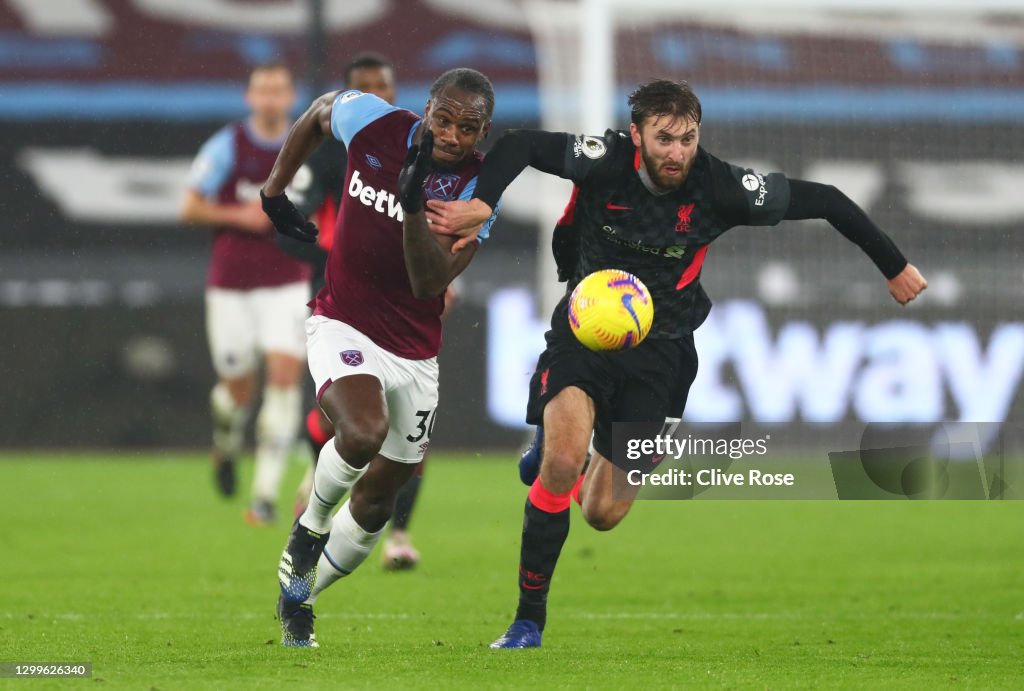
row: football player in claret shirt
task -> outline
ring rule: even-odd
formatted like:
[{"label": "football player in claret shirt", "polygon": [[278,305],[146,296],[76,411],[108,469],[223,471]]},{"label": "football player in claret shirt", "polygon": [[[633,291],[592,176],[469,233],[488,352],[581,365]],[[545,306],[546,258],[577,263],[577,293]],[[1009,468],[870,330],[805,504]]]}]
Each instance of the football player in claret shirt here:
[{"label": "football player in claret shirt", "polygon": [[[482,168],[474,199],[467,203],[426,202],[434,230],[462,233],[469,242],[472,226],[488,216],[501,192],[527,166],[574,181],[575,189],[561,226],[574,228],[575,237],[567,243],[564,231],[556,237],[560,268],[568,272],[568,292],[555,309],[531,386],[526,421],[544,428],[540,476],[533,482],[526,502],[518,573],[519,603],[513,624],[490,647],[521,648],[540,646],[551,579],[569,528],[569,508],[573,497],[581,503],[584,519],[597,530],[611,530],[625,517],[636,494],[618,485],[612,495],[612,422],[648,422],[654,435],[668,419],[678,419],[698,367],[693,332],[709,314],[710,301],[699,280],[710,242],[734,226],[772,226],[783,220],[824,218],[865,252],[885,277],[891,295],[902,305],[915,298],[927,285],[920,273],[859,207],[833,186],[786,178],[782,173],[762,174],[726,163],[699,146],[701,119],[700,101],[686,83],[658,80],[639,87],[629,98],[632,123],[628,132],[607,131],[602,137],[538,131],[508,131],[498,140]],[[598,353],[587,350],[573,336],[567,318],[568,295],[583,277],[600,269],[622,269],[639,277],[651,293],[656,311],[648,338],[631,350]],[[581,475],[592,434],[594,453],[585,473]]]},{"label": "football player in claret shirt", "polygon": [[[488,78],[475,70],[460,68],[443,73],[432,85],[423,118],[370,94],[353,90],[323,95],[293,126],[261,195],[264,209],[279,232],[313,243],[318,230],[289,201],[284,191],[297,170],[328,134],[340,139],[347,148],[347,169],[335,236],[326,264],[325,285],[313,301],[314,314],[306,323],[308,359],[320,405],[333,425],[334,438],[321,449],[307,509],[294,524],[277,569],[281,593],[277,602],[285,646],[315,647],[312,604],[325,588],[355,570],[374,547],[393,511],[397,492],[407,481],[428,448],[438,404],[438,355],[445,288],[469,264],[479,245],[476,240],[453,252],[454,237],[424,232],[423,199],[468,200],[473,195],[482,158],[476,147],[489,130],[495,96]],[[418,222],[411,239],[418,249],[412,266],[406,263],[404,222],[413,216]],[[478,238],[486,237],[494,215],[482,220]],[[332,512],[351,488],[351,495],[332,518]]]},{"label": "football player in claret shirt", "polygon": [[[333,240],[338,211],[344,189],[346,153],[344,143],[332,137],[324,141],[304,166],[296,175],[288,189],[289,197],[301,212],[313,219],[320,231],[314,244],[278,233],[278,244],[285,252],[310,264],[313,271],[312,285],[314,294],[323,287],[326,261]],[[406,570],[415,567],[421,557],[410,539],[409,526],[416,503],[427,458],[426,454],[413,474],[398,493],[395,510],[382,551],[382,563],[386,570]],[[385,57],[372,53],[361,53],[345,65],[345,89],[372,94],[391,104],[396,100],[396,85],[393,67]],[[334,436],[333,426],[317,404],[305,416],[306,438],[314,454],[314,463],[301,484],[296,504],[296,515],[301,515],[308,503],[315,460],[323,446]],[[451,284],[445,294],[446,315],[455,300],[455,288]]]},{"label": "football player in claret shirt", "polygon": [[288,129],[295,97],[291,73],[283,63],[268,63],[251,71],[246,97],[252,116],[222,128],[204,144],[195,160],[179,214],[183,221],[213,229],[213,245],[206,291],[206,323],[213,364],[219,379],[210,396],[213,425],[213,458],[217,483],[221,493],[231,496],[235,490],[235,460],[241,450],[248,410],[255,396],[257,371],[263,363],[264,383],[261,409],[256,423],[257,444],[251,503],[245,515],[249,522],[257,525],[272,522],[282,474],[301,421],[301,376],[305,357],[304,322],[308,314],[310,268],[306,264],[286,255],[276,244],[274,229],[260,207],[259,190],[269,174]]}]

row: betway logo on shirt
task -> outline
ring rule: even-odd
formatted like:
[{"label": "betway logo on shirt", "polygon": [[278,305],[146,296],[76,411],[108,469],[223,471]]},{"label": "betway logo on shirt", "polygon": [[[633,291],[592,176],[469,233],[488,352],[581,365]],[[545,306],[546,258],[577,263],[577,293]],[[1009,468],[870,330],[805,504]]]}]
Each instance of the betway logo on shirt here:
[{"label": "betway logo on shirt", "polygon": [[398,198],[392,193],[384,189],[377,189],[362,182],[358,170],[354,170],[347,190],[349,195],[357,200],[365,206],[372,207],[374,211],[385,215],[402,223],[404,216]]}]

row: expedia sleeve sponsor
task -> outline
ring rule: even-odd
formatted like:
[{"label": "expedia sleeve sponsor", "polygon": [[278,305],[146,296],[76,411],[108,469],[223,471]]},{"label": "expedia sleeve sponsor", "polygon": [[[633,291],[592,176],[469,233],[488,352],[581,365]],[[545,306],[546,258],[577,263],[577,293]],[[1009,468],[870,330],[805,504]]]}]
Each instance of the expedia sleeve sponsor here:
[{"label": "expedia sleeve sponsor", "polygon": [[726,164],[732,177],[739,186],[746,201],[743,225],[768,226],[777,224],[783,219],[789,204],[790,193],[789,180],[781,173],[772,173],[764,174],[748,169],[741,168],[730,164]]}]

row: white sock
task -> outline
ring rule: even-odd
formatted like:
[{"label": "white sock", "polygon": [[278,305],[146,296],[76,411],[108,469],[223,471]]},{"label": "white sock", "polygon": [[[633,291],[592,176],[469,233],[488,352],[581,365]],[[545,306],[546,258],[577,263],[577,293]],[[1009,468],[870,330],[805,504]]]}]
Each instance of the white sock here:
[{"label": "white sock", "polygon": [[283,388],[269,386],[264,389],[262,406],[257,421],[256,435],[257,439],[256,460],[252,491],[252,498],[275,502],[278,496],[280,483],[285,469],[289,453],[295,441],[301,420],[301,393],[299,387]]},{"label": "white sock", "polygon": [[333,520],[328,541],[318,563],[317,576],[310,598],[305,601],[312,605],[320,593],[334,582],[350,574],[365,560],[384,532],[384,528],[376,532],[370,533],[359,526],[351,513],[348,500],[339,510]]},{"label": "white sock", "polygon": [[302,526],[323,534],[331,529],[331,515],[334,509],[357,480],[365,473],[368,466],[360,469],[354,468],[345,462],[338,453],[332,438],[323,446],[320,452],[307,508],[298,521]]},{"label": "white sock", "polygon": [[236,457],[241,453],[243,442],[243,435],[248,412],[248,407],[236,404],[228,388],[223,382],[219,382],[210,392],[210,406],[213,423],[213,446],[220,453],[229,457]]}]

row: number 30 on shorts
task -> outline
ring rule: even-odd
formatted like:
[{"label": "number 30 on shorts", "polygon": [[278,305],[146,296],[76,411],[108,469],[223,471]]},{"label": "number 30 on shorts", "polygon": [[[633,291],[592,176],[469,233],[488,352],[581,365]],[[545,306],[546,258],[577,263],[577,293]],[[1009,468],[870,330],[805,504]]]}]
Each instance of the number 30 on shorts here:
[{"label": "number 30 on shorts", "polygon": [[413,443],[423,441],[425,437],[428,442],[432,435],[436,414],[436,408],[431,410],[421,410],[416,412],[418,419],[418,423],[415,431],[406,437],[408,442]]}]

